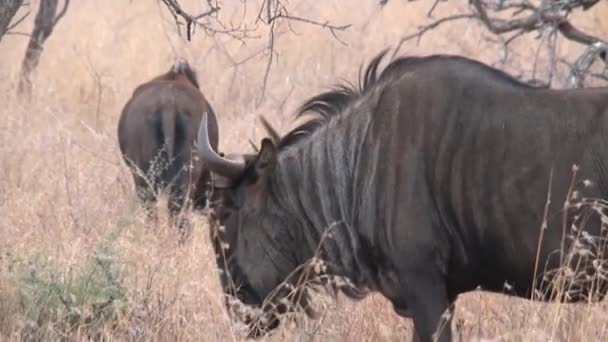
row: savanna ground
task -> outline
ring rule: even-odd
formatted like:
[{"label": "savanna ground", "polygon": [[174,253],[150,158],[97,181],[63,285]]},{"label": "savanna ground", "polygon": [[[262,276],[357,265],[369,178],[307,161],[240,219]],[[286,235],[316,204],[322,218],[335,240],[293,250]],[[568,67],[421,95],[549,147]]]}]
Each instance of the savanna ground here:
[{"label": "savanna ground", "polygon": [[[189,43],[179,36],[166,9],[153,0],[73,1],[68,11],[47,42],[35,76],[33,98],[29,104],[14,96],[21,62],[27,41],[26,36],[5,36],[0,44],[0,340],[84,340],[88,339],[210,341],[239,340],[221,304],[219,284],[204,216],[192,215],[196,228],[186,246],[177,246],[176,231],[163,223],[156,229],[145,228],[144,217],[135,200],[131,178],[118,153],[116,131],[119,112],[136,85],[168,69],[176,56],[186,57],[197,70],[202,90],[218,113],[222,151],[250,149],[246,138],[259,141],[264,134],[257,115],[264,114],[284,133],[292,124],[291,114],[298,104],[343,78],[355,82],[360,65],[425,21],[431,2],[391,1],[381,8],[376,1],[302,1],[291,5],[297,14],[354,26],[339,35],[341,43],[325,29],[297,23],[277,27],[276,46],[278,56],[273,64],[264,98],[261,94],[267,56],[248,57],[260,51],[267,43],[267,30],[262,24],[244,44],[222,35],[211,37],[198,32]],[[546,305],[499,295],[471,293],[458,300],[455,324],[461,340],[558,341],[597,341],[608,339],[608,307],[604,305]],[[399,318],[382,297],[374,295],[356,304],[343,298],[327,306],[320,321],[304,320],[295,325],[286,325],[270,340],[299,340],[338,341],[401,340],[411,335],[411,322]],[[501,59],[498,48],[484,28],[473,22],[460,22],[432,31],[419,42],[405,44],[399,54],[456,53],[493,63]],[[530,71],[536,50],[532,37],[515,45],[512,58],[503,68],[515,74]],[[585,16],[582,27],[604,37],[608,36],[608,2],[603,3]],[[467,1],[453,1],[439,5],[436,16],[461,10]],[[235,11],[223,10],[224,20],[241,20],[243,3],[234,1]],[[579,46],[563,43],[559,52],[567,57],[580,51]],[[33,15],[18,30],[28,32],[33,22]],[[256,5],[248,4],[246,16],[256,15]],[[185,1],[194,12],[199,2]],[[542,56],[537,72],[543,73]]]}]

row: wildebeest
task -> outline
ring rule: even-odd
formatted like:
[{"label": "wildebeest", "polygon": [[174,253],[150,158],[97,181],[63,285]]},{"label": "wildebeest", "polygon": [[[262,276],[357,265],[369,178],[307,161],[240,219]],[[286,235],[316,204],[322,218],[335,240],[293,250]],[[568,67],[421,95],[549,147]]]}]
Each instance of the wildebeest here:
[{"label": "wildebeest", "polygon": [[[202,113],[208,112],[210,143],[215,150],[218,144],[218,131],[216,119],[211,106],[200,91],[197,76],[186,60],[178,58],[167,72],[137,87],[122,111],[118,126],[119,145],[125,161],[131,170],[138,196],[144,207],[150,210],[155,203],[160,192],[166,190],[168,197],[168,205],[173,222],[179,213],[191,200],[196,207],[204,207],[206,202],[205,188],[209,178],[209,171],[196,155],[194,144]],[[178,223],[182,239],[189,224],[184,219]]]},{"label": "wildebeest", "polygon": [[[276,143],[264,138],[258,154],[220,156],[211,148],[205,114],[198,135],[201,157],[212,169],[213,189],[212,211],[221,225],[212,234],[225,293],[250,307],[260,307],[269,296],[259,320],[245,316],[254,337],[278,326],[281,312],[286,312],[285,299],[305,309],[311,299],[304,293],[287,298],[294,281],[304,276],[302,265],[318,256],[325,264],[316,270],[323,275],[337,275],[350,279],[355,296],[376,290],[390,300],[397,314],[413,318],[416,338],[429,342],[440,323],[449,323],[457,295],[479,288],[534,299],[572,302],[602,299],[606,291],[603,239],[602,235],[608,221],[602,200],[608,193],[608,88],[561,90],[531,87],[498,70],[466,58],[448,55],[397,58],[378,72],[385,51],[371,61],[358,87],[341,86],[307,100],[298,113],[315,115]],[[449,325],[435,336],[442,342],[452,339]]]}]

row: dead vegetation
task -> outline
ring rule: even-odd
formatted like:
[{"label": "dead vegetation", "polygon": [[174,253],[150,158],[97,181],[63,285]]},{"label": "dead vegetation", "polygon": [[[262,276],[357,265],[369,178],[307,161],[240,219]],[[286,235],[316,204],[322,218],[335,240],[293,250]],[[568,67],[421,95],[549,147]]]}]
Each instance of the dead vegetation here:
[{"label": "dead vegetation", "polygon": [[[298,21],[274,26],[274,56],[265,87],[269,27],[261,24],[245,43],[226,35],[193,35],[190,44],[176,32],[174,17],[157,1],[105,2],[72,2],[67,13],[46,43],[44,55],[32,77],[32,102],[26,103],[14,96],[19,80],[19,67],[28,39],[17,35],[4,35],[0,47],[0,199],[0,340],[53,339],[171,340],[190,341],[241,340],[222,305],[215,263],[204,216],[193,215],[194,231],[187,245],[179,247],[165,216],[156,231],[145,227],[142,211],[138,208],[129,173],[118,155],[116,128],[119,111],[135,86],[166,69],[178,55],[187,58],[198,71],[202,90],[216,110],[222,134],[220,145],[223,150],[249,149],[248,137],[257,143],[265,132],[257,117],[263,115],[282,132],[292,125],[290,114],[299,103],[340,79],[355,80],[359,66],[385,46],[395,46],[401,38],[430,21],[426,16],[432,3],[389,1],[382,6],[375,1],[356,2],[329,1],[319,5],[312,0],[293,3],[298,14],[353,26],[341,33],[339,41],[325,30]],[[606,339],[608,324],[607,304],[546,305],[499,295],[471,293],[459,300],[454,325],[461,340],[477,339],[519,341],[581,341]],[[351,341],[356,340],[401,340],[411,334],[411,323],[396,316],[384,298],[374,295],[357,304],[339,297],[337,302],[328,301],[318,321],[302,319],[283,326],[271,340]],[[477,23],[457,22],[429,32],[420,42],[404,42],[400,54],[457,53],[498,65],[516,75],[548,75],[541,51],[537,67],[528,63],[537,53],[532,36],[514,42],[508,62],[499,53],[502,42]],[[601,2],[594,11],[577,14],[582,27],[595,35],[608,36],[608,2]],[[467,11],[467,2],[451,1],[436,6],[434,17]],[[560,56],[576,58],[584,47],[565,41],[557,46]],[[222,22],[238,22],[243,14],[238,7],[222,10]],[[204,13],[196,1],[179,1],[188,4],[193,13]],[[30,31],[34,18],[26,18],[19,30]]]}]

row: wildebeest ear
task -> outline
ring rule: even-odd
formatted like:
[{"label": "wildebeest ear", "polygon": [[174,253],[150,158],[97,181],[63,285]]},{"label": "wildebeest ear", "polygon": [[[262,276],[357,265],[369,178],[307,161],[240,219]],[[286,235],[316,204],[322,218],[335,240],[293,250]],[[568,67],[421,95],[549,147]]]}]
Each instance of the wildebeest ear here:
[{"label": "wildebeest ear", "polygon": [[256,160],[255,165],[256,172],[259,176],[263,176],[268,175],[274,165],[276,161],[276,148],[274,144],[270,138],[266,138],[262,140],[260,151]]}]

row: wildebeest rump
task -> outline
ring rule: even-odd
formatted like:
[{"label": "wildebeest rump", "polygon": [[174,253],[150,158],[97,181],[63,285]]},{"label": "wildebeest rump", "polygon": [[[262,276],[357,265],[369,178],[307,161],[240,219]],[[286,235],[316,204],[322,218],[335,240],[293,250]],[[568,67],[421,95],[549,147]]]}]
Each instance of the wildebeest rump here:
[{"label": "wildebeest rump", "polygon": [[[209,112],[210,136],[211,145],[216,150],[218,142],[217,122],[212,108],[200,91],[197,76],[186,60],[178,58],[167,73],[161,75],[137,87],[123,109],[118,126],[118,136],[121,153],[132,172],[138,196],[146,208],[150,209],[156,202],[157,196],[162,190],[166,190],[169,196],[168,205],[173,220],[187,202],[191,199],[196,207],[204,207],[206,202],[205,187],[209,177],[209,171],[196,155],[194,144],[202,113]],[[183,220],[178,223],[181,233],[186,228],[187,222]]]},{"label": "wildebeest rump", "polygon": [[[225,292],[248,305],[259,307],[272,291],[277,294],[271,301],[280,304],[285,292],[275,291],[278,285],[303,276],[297,267],[313,257],[326,228],[332,227],[331,236],[320,245],[320,257],[327,264],[323,274],[346,276],[360,293],[378,291],[391,301],[398,314],[413,318],[416,336],[423,341],[430,341],[445,312],[450,313],[459,294],[478,288],[541,300],[555,299],[569,302],[601,299],[606,292],[603,271],[605,217],[600,199],[608,196],[608,88],[557,90],[529,86],[496,69],[462,57],[444,55],[400,58],[391,62],[381,73],[378,69],[384,53],[372,60],[358,88],[342,86],[308,100],[298,113],[317,113],[314,117],[285,136],[275,146],[270,139],[263,140],[260,152],[254,155],[218,156],[209,146],[205,114],[199,132],[201,158],[209,163],[214,182],[212,207],[223,228],[212,232]],[[253,332],[253,336],[278,326],[278,316],[269,310]],[[578,274],[563,283],[557,282],[560,265],[569,266],[563,274]],[[450,325],[438,334],[440,342],[451,340]]]}]

